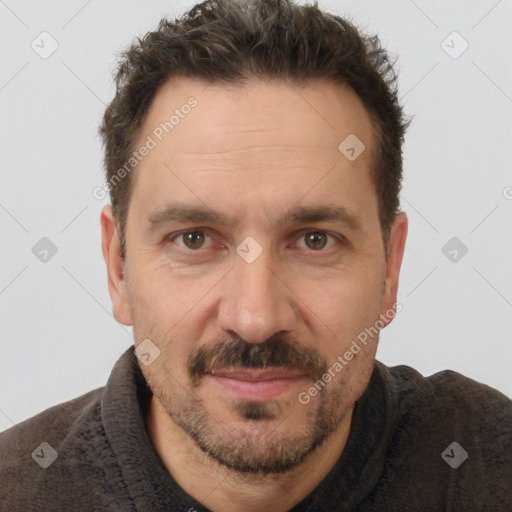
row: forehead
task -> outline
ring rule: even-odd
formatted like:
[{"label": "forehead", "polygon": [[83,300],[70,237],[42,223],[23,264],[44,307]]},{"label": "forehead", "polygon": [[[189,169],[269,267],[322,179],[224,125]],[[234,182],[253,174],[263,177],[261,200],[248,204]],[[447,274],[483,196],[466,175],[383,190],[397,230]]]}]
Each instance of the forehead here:
[{"label": "forehead", "polygon": [[[322,80],[311,81],[300,86],[284,80],[265,80],[251,79],[241,84],[208,83],[198,80],[176,77],[164,83],[154,97],[142,126],[141,135],[157,132],[156,137],[166,139],[160,142],[175,143],[177,152],[195,151],[199,154],[209,152],[208,148],[226,151],[237,147],[239,142],[252,136],[258,143],[267,141],[274,145],[284,141],[295,145],[314,146],[320,149],[336,150],[340,141],[350,134],[356,134],[367,146],[371,144],[371,123],[368,113],[355,92],[347,86]],[[159,134],[159,128],[163,128],[163,133]],[[196,106],[188,108],[192,102]]]},{"label": "forehead", "polygon": [[[139,147],[151,138],[153,147],[139,163],[134,176],[134,195],[151,202],[153,208],[163,206],[180,187],[196,204],[200,198],[216,203],[220,198],[239,201],[257,193],[275,200],[276,187],[298,198],[322,179],[326,201],[332,204],[335,197],[327,197],[336,188],[348,195],[358,187],[373,188],[369,173],[373,160],[373,137],[370,117],[355,92],[346,86],[318,80],[299,86],[285,81],[251,80],[241,85],[215,83],[209,84],[202,81],[182,78],[174,78],[165,83],[156,94],[145,118],[135,147]],[[344,140],[359,141],[364,150],[357,159],[351,160],[341,152],[339,146]]]}]

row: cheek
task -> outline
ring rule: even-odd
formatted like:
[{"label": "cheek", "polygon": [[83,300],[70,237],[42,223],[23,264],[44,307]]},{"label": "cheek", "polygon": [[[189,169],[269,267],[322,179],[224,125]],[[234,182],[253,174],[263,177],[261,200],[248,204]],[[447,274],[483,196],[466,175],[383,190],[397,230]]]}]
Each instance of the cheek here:
[{"label": "cheek", "polygon": [[161,258],[159,262],[133,261],[130,274],[129,299],[135,314],[142,322],[152,321],[162,325],[168,325],[177,322],[186,312],[190,308],[190,304],[197,301],[198,292],[195,288],[193,282],[182,283]]},{"label": "cheek", "polygon": [[[136,343],[149,339],[158,346],[162,354],[168,351],[170,342],[176,335],[176,326],[182,313],[176,305],[181,304],[172,293],[173,287],[168,286],[162,279],[158,279],[155,272],[140,272],[132,273],[128,288],[128,296],[133,322],[133,330]],[[156,360],[154,364],[158,366]]]},{"label": "cheek", "polygon": [[[365,330],[373,326],[379,318],[383,296],[382,289],[378,276],[358,275],[352,275],[329,285],[323,294],[322,303],[319,308],[321,312],[320,316],[329,330],[331,342],[325,347],[327,360],[332,361],[350,351],[353,341],[364,338]],[[371,358],[375,355],[377,336],[367,338],[366,345],[359,343],[361,351],[352,357],[351,362],[357,360],[364,364],[367,356]],[[353,351],[357,352],[357,347],[353,347]]]},{"label": "cheek", "polygon": [[128,289],[130,306],[132,314],[134,334],[137,344],[148,338],[160,349],[160,355],[151,366],[151,371],[161,375],[168,371],[177,378],[185,371],[187,358],[200,336],[198,330],[202,326],[197,317],[198,310],[203,304],[201,300],[209,288],[189,280],[186,284],[177,279],[167,270],[161,266],[153,266],[137,273],[131,280]]}]

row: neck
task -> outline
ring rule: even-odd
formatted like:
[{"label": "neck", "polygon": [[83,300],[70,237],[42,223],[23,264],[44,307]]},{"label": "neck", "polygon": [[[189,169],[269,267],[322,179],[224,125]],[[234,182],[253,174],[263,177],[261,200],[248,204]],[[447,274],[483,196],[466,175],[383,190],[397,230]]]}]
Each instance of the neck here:
[{"label": "neck", "polygon": [[156,451],[174,480],[190,496],[214,512],[254,512],[264,510],[268,512],[281,512],[292,508],[312,492],[327,475],[334,466],[343,452],[349,435],[353,408],[349,411],[337,430],[308,456],[303,462],[286,473],[269,475],[256,475],[234,471],[214,461],[197,446],[193,439],[172,421],[156,398],[152,396],[146,414],[146,423],[148,432]]}]

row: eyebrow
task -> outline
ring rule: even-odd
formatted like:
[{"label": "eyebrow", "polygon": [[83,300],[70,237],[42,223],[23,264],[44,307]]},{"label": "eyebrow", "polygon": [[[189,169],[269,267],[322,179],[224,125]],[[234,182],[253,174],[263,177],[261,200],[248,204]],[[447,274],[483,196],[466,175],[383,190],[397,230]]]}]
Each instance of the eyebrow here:
[{"label": "eyebrow", "polygon": [[[303,223],[327,221],[340,223],[355,231],[361,230],[362,226],[362,222],[360,216],[343,206],[335,205],[313,205],[294,207],[283,215],[272,227],[272,228],[289,224],[299,224]],[[163,209],[153,212],[148,218],[151,230],[155,230],[161,226],[174,222],[179,223],[193,222],[197,223],[220,224],[229,225],[233,222],[227,217],[206,207],[199,206],[170,204]]]}]

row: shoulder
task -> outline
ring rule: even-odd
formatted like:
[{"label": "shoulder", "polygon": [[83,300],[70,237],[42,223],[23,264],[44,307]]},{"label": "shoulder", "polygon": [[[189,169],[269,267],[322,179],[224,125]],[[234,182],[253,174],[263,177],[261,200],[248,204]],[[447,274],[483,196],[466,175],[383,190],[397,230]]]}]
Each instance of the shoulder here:
[{"label": "shoulder", "polygon": [[9,464],[6,455],[22,456],[33,444],[44,437],[63,440],[60,435],[56,436],[55,433],[69,432],[72,425],[77,422],[99,402],[105,388],[101,387],[78,397],[49,408],[30,418],[0,433],[0,469]]},{"label": "shoulder", "polygon": [[454,510],[498,510],[512,499],[512,400],[497,390],[454,371],[446,370],[425,377],[414,369],[407,366],[388,367],[378,362],[380,372],[384,377],[392,404],[392,421],[393,427],[387,457],[386,469],[387,481],[401,482],[403,485],[395,485],[397,500],[404,492],[404,484],[411,492],[410,500],[414,499],[414,493],[422,493],[424,489],[431,489],[432,500],[452,504]]},{"label": "shoulder", "polygon": [[22,496],[18,496],[22,489],[29,489],[41,471],[57,457],[62,447],[70,442],[77,434],[83,425],[99,406],[105,388],[98,388],[74,399],[54,406],[0,433],[0,503],[14,503],[21,502]]},{"label": "shoulder", "polygon": [[426,377],[413,368],[403,365],[391,367],[378,363],[383,371],[389,384],[398,407],[403,412],[415,410],[429,416],[442,414],[435,417],[439,420],[449,417],[452,421],[463,420],[469,425],[483,424],[495,432],[502,431],[510,434],[512,427],[512,400],[498,390],[451,370],[444,370]]}]

